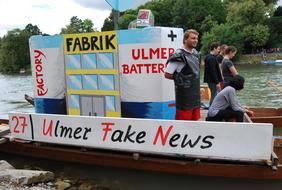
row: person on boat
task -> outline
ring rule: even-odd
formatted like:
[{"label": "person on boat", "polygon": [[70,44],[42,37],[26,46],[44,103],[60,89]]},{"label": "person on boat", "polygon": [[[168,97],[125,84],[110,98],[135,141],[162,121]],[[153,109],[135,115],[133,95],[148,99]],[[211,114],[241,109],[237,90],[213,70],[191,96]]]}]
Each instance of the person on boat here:
[{"label": "person on boat", "polygon": [[175,51],[175,53],[170,56],[167,62],[165,70],[165,78],[169,79],[174,80],[175,87],[176,107],[176,113],[175,120],[200,120],[200,108],[201,104],[200,87],[200,77],[199,58],[199,54],[195,49],[198,43],[198,39],[199,33],[193,29],[188,29],[184,34],[183,43],[183,47]]},{"label": "person on boat", "polygon": [[238,75],[238,72],[235,67],[232,61],[233,56],[234,58],[237,52],[237,51],[236,47],[232,46],[228,46],[225,51],[224,59],[222,60],[221,71],[222,69],[223,81],[223,88],[226,87],[230,80],[236,75]]},{"label": "person on boat", "polygon": [[220,92],[218,93],[209,109],[208,114],[206,120],[209,121],[229,121],[230,119],[234,119],[238,122],[243,122],[244,114],[245,113],[246,113],[250,116],[252,116],[254,112],[240,105],[236,95],[236,91],[242,90],[244,87],[244,83],[245,81],[243,77],[239,75],[235,75],[237,76],[232,77],[229,82],[227,86]]},{"label": "person on boat", "polygon": [[220,47],[220,52],[217,56],[216,58],[218,63],[220,66],[221,67],[222,62],[224,58],[226,48],[229,47],[225,44],[222,44]]},{"label": "person on boat", "polygon": [[220,46],[219,43],[212,43],[210,47],[210,53],[205,57],[204,62],[204,82],[208,83],[208,86],[210,90],[211,94],[209,105],[211,105],[214,98],[221,89],[220,81],[221,82],[223,81],[221,71],[219,65],[217,61],[217,56],[220,50]]},{"label": "person on boat", "polygon": [[[229,47],[225,44],[222,44],[220,47],[220,52],[217,56],[217,62],[218,62],[221,73],[222,76],[222,62],[224,58],[226,48]],[[224,81],[220,82],[221,90],[223,87],[223,82]]]}]

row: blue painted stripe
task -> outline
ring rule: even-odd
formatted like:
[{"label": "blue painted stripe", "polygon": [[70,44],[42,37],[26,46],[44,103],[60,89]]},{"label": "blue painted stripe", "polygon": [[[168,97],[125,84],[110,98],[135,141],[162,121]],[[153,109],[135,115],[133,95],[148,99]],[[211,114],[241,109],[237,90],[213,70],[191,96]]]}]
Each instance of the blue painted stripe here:
[{"label": "blue painted stripe", "polygon": [[123,44],[127,44],[146,43],[154,43],[159,42],[157,41],[161,39],[161,28],[156,28],[146,27],[148,28],[129,30],[119,30],[118,33],[118,43],[119,45]]},{"label": "blue painted stripe", "polygon": [[174,119],[175,117],[175,106],[170,106],[170,105],[175,103],[175,101],[171,101],[167,102],[141,102],[143,103],[137,102],[121,102],[122,117],[137,118],[141,118],[160,119]]},{"label": "blue painted stripe", "polygon": [[38,113],[55,114],[66,114],[66,100],[64,99],[57,99],[39,98],[35,98],[35,112]]},{"label": "blue painted stripe", "polygon": [[63,35],[44,36],[41,35],[35,35],[37,36],[32,36],[29,40],[30,44],[32,47],[37,49],[44,48],[58,48],[63,47]]}]

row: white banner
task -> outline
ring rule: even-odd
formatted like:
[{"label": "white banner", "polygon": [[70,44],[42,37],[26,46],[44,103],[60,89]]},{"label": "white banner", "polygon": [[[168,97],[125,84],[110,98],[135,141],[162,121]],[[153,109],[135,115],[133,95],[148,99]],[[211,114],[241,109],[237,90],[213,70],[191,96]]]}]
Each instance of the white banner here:
[{"label": "white banner", "polygon": [[99,148],[137,152],[142,152],[171,155],[175,154],[184,156],[214,158],[238,160],[269,160],[272,150],[272,131],[273,129],[271,124],[237,123],[193,121],[159,120],[143,119],[112,118],[98,117],[57,115],[31,114],[11,113],[9,116],[9,122],[12,135],[16,138],[35,141],[70,145]]}]

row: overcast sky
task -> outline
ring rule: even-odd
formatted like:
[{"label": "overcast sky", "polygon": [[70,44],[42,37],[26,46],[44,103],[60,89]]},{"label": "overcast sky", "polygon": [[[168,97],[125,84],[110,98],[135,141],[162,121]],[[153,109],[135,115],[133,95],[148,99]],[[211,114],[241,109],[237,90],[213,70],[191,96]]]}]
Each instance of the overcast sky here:
[{"label": "overcast sky", "polygon": [[[76,16],[83,20],[87,18],[91,19],[94,24],[94,27],[100,31],[103,24],[105,18],[109,16],[111,10],[111,6],[104,0],[0,0],[0,35],[1,37],[6,34],[8,30],[17,28],[24,29],[25,26],[30,23],[38,26],[43,33],[54,34],[60,33],[62,27],[64,27],[70,23],[71,16]],[[135,0],[140,5],[150,0]]]},{"label": "overcast sky", "polygon": [[[26,25],[30,23],[38,26],[43,33],[54,34],[60,33],[62,27],[64,27],[70,23],[70,17],[75,16],[83,20],[87,18],[91,19],[94,24],[94,27],[100,30],[103,24],[105,18],[109,16],[111,9],[110,4],[109,6],[105,0],[0,0],[0,35],[1,37],[6,34],[8,30],[18,28],[23,29]],[[143,4],[150,0],[133,0],[139,4]],[[279,4],[282,5],[282,0],[279,0]]]}]

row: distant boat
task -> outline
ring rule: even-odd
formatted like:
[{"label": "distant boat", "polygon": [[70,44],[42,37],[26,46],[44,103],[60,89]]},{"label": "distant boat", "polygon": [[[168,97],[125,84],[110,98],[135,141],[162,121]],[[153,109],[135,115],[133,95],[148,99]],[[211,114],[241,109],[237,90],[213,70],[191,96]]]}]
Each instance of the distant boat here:
[{"label": "distant boat", "polygon": [[262,64],[267,65],[282,65],[282,60],[269,60],[265,61],[261,61]]},{"label": "distant boat", "polygon": [[20,74],[24,74],[26,72],[24,68],[21,68],[19,72]]}]

